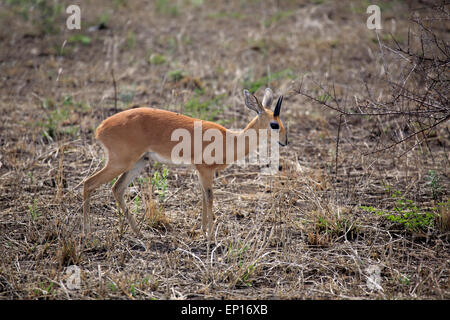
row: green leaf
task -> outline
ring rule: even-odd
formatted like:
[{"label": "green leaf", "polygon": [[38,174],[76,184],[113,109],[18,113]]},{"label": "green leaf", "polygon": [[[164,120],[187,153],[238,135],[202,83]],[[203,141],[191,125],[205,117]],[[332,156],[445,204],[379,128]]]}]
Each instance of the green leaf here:
[{"label": "green leaf", "polygon": [[80,43],[84,45],[87,45],[91,43],[91,38],[88,36],[87,36],[80,34],[76,34],[68,38],[68,40],[69,43]]}]

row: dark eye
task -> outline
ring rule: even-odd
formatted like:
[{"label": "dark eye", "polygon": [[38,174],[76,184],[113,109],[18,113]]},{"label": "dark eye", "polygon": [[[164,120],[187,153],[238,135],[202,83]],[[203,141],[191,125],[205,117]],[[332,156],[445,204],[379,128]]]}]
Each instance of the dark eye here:
[{"label": "dark eye", "polygon": [[273,129],[279,129],[280,128],[278,123],[276,122],[270,122],[270,127]]}]

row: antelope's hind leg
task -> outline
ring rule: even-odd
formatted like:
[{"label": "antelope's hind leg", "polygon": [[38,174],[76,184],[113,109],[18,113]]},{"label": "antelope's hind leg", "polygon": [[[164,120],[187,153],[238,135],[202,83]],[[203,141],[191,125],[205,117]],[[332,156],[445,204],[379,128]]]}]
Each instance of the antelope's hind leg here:
[{"label": "antelope's hind leg", "polygon": [[120,208],[125,215],[133,231],[138,237],[142,237],[142,233],[138,229],[136,222],[134,218],[127,208],[126,204],[124,200],[124,193],[129,184],[137,177],[144,167],[148,158],[148,157],[144,155],[138,161],[133,168],[123,173],[115,183],[112,188],[114,197],[118,203]]},{"label": "antelope's hind leg", "polygon": [[121,173],[126,169],[122,168],[114,167],[108,162],[106,166],[102,169],[91,176],[84,181],[83,190],[83,230],[82,232],[83,236],[88,236],[90,232],[90,216],[90,197],[93,191],[101,185],[110,181]]}]

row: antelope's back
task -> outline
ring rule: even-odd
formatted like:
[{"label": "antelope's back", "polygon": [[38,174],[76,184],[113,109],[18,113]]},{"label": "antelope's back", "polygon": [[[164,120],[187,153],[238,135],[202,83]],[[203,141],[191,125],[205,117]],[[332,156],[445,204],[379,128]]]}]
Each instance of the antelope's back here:
[{"label": "antelope's back", "polygon": [[[214,129],[219,130],[222,134],[226,135],[226,129],[222,126],[215,123],[194,118],[170,111],[152,108],[136,108],[123,111],[109,117],[102,122],[96,131],[96,138],[110,151],[113,149],[119,152],[126,152],[142,154],[147,151],[155,152],[166,158],[170,158],[172,150],[180,141],[172,141],[172,136],[175,130],[179,129],[187,131],[191,139],[192,155],[194,146],[194,123],[197,121],[201,122],[202,133],[209,129]],[[208,143],[202,141],[203,147]]]}]

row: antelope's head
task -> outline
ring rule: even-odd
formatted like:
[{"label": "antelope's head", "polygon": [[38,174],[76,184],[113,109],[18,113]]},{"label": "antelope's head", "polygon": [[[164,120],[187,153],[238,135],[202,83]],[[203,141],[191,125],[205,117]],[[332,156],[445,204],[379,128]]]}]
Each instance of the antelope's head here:
[{"label": "antelope's head", "polygon": [[273,111],[269,109],[272,103],[273,99],[273,91],[267,87],[261,104],[255,96],[246,89],[244,89],[245,105],[250,109],[255,111],[259,114],[256,119],[258,129],[262,129],[267,128],[271,132],[277,132],[279,136],[279,141],[278,141],[281,146],[285,146],[288,144],[287,131],[280,118],[281,107],[283,100],[283,96],[280,96],[277,101],[276,105]]}]

